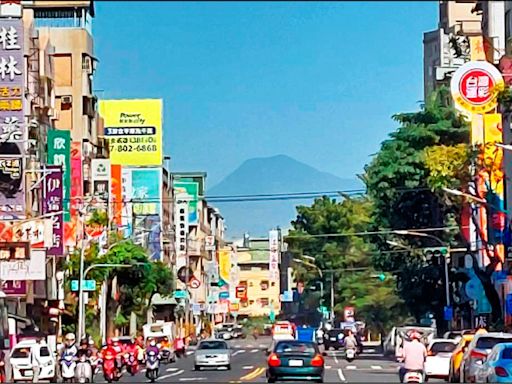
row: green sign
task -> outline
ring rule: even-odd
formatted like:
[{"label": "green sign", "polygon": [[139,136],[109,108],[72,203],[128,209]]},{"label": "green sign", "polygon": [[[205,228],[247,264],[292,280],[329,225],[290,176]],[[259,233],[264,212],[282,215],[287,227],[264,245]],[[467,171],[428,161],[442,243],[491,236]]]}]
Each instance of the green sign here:
[{"label": "green sign", "polygon": [[63,199],[64,221],[69,222],[70,218],[69,207],[70,209],[70,195],[71,177],[70,144],[71,139],[70,135],[70,131],[62,130],[50,130],[47,137],[48,149],[48,165],[61,165],[63,172]]},{"label": "green sign", "polygon": [[181,290],[176,290],[173,295],[175,299],[184,299],[188,298],[188,294],[187,291]]},{"label": "green sign", "polygon": [[173,185],[175,190],[176,200],[186,199],[188,202],[188,221],[189,225],[198,225],[198,201],[199,185],[197,182],[193,182],[175,181]]},{"label": "green sign", "polygon": [[[82,283],[82,290],[85,291],[96,291],[96,281],[94,280],[83,280]],[[79,285],[78,280],[72,280],[71,283],[71,290],[74,291],[79,291]]]}]

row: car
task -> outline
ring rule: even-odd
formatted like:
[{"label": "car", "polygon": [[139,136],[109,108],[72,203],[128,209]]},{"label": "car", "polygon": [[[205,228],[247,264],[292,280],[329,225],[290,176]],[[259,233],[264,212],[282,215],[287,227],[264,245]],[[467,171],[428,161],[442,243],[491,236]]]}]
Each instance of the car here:
[{"label": "car", "polygon": [[323,343],[326,351],[330,350],[332,348],[336,350],[343,348],[343,341],[345,336],[344,329],[340,328],[334,328],[324,333],[324,338]]},{"label": "car", "polygon": [[324,375],[324,359],[319,351],[318,346],[315,342],[308,341],[289,340],[276,342],[267,360],[268,367],[266,372],[267,382],[272,383],[281,380],[285,380],[312,381],[322,383]]},{"label": "car", "polygon": [[443,339],[447,339],[460,340],[461,336],[462,338],[462,332],[464,331],[448,331],[444,333],[443,338]]},{"label": "car", "polygon": [[494,346],[487,358],[476,371],[475,377],[477,382],[497,383],[504,382],[510,383],[512,380],[512,343],[502,343]]},{"label": "car", "polygon": [[47,345],[43,344],[39,344],[34,340],[23,340],[14,347],[9,356],[12,369],[12,379],[14,382],[21,381],[32,381],[33,376],[32,363],[32,354],[37,348],[40,356],[41,369],[39,375],[39,380],[47,380],[51,382],[56,382],[56,361],[54,356]]},{"label": "car", "polygon": [[475,377],[476,371],[487,357],[489,353],[495,345],[502,343],[507,343],[512,342],[512,333],[491,332],[493,333],[477,334],[475,336],[468,346],[463,357],[460,370],[460,382],[475,382]]},{"label": "car", "polygon": [[196,349],[194,359],[194,368],[196,371],[205,368],[221,368],[223,367],[229,370],[231,369],[231,350],[226,341],[218,339],[207,339],[199,342]]},{"label": "car", "polygon": [[462,334],[462,338],[458,343],[451,355],[449,369],[449,374],[448,381],[453,383],[455,382],[459,382],[460,378],[460,368],[463,356],[465,351],[472,340],[475,334]]},{"label": "car", "polygon": [[458,343],[452,339],[433,339],[427,347],[427,357],[425,363],[425,372],[426,378],[449,378],[450,359],[452,354]]}]

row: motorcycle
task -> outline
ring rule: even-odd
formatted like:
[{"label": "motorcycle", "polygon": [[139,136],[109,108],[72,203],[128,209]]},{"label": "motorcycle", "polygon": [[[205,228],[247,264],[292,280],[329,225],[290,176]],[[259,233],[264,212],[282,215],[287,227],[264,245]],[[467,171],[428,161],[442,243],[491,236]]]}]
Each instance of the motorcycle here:
[{"label": "motorcycle", "polygon": [[103,368],[104,376],[105,380],[109,383],[111,383],[114,381],[118,381],[120,377],[119,378],[118,370],[116,364],[116,359],[114,355],[110,353],[109,353],[104,356],[103,361]]},{"label": "motorcycle", "polygon": [[417,371],[409,371],[405,373],[404,378],[404,383],[423,383],[424,381],[424,379],[423,372]]},{"label": "motorcycle", "polygon": [[76,363],[75,356],[71,354],[65,354],[62,356],[61,363],[61,374],[63,382],[65,383],[69,382],[73,382],[75,377],[75,373]]},{"label": "motorcycle", "polygon": [[163,348],[161,351],[161,357],[162,361],[166,364],[168,364],[174,361],[174,360],[171,355],[173,354],[169,348]]},{"label": "motorcycle", "polygon": [[158,377],[159,369],[159,355],[152,350],[151,350],[147,352],[146,363],[146,376],[151,382],[155,382]]},{"label": "motorcycle", "polygon": [[93,370],[90,362],[88,358],[84,355],[82,355],[79,359],[79,360],[76,366],[76,378],[79,383],[92,383],[93,379]]},{"label": "motorcycle", "polygon": [[130,352],[125,354],[125,363],[127,372],[132,376],[133,376],[138,373],[139,369],[139,363],[137,357],[136,357],[134,352]]},{"label": "motorcycle", "polygon": [[348,362],[352,362],[354,360],[356,353],[356,349],[354,348],[347,348],[346,353],[346,359]]}]

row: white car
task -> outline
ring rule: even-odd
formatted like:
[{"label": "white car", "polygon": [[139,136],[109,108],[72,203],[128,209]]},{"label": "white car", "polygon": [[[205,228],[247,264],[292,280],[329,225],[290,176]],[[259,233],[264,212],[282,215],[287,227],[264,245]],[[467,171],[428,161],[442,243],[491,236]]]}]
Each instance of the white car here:
[{"label": "white car", "polygon": [[425,364],[425,372],[427,378],[440,378],[445,379],[449,377],[450,361],[452,353],[457,345],[457,341],[453,339],[433,339],[429,344],[427,348],[427,356]]},{"label": "white car", "polygon": [[229,370],[231,369],[231,350],[226,341],[217,339],[209,339],[200,341],[195,352],[194,368],[197,372],[203,368],[225,368]]},{"label": "white car", "polygon": [[23,340],[14,347],[10,354],[10,362],[12,369],[12,376],[13,381],[32,381],[33,376],[32,363],[32,354],[37,348],[39,352],[38,354],[41,365],[39,377],[40,380],[47,380],[51,382],[55,382],[56,376],[56,363],[55,358],[47,345],[39,344],[34,340]]}]

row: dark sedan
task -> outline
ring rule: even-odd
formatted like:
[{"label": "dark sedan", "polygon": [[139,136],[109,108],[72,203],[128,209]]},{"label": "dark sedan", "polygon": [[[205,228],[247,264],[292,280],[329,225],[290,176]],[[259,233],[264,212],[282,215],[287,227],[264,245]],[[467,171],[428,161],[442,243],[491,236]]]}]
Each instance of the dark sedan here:
[{"label": "dark sedan", "polygon": [[311,381],[319,383],[323,383],[324,367],[324,359],[320,353],[316,343],[307,341],[288,340],[286,341],[280,341],[276,343],[268,358],[267,379],[269,383],[273,383],[279,380],[288,380]]}]

